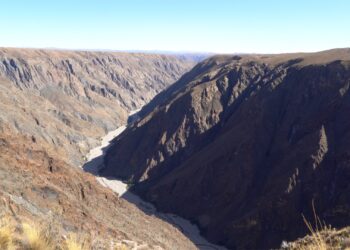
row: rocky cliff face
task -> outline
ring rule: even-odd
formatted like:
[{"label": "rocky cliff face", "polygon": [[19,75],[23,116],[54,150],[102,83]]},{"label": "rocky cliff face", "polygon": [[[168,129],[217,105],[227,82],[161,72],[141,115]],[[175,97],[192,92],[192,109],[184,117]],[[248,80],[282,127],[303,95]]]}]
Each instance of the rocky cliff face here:
[{"label": "rocky cliff face", "polygon": [[102,173],[107,176],[113,175],[135,182],[134,189],[162,210],[176,213],[193,220],[201,227],[203,234],[211,240],[225,245],[232,249],[249,249],[278,247],[283,240],[292,240],[305,234],[306,230],[301,215],[311,216],[311,203],[313,199],[321,218],[334,226],[350,225],[350,186],[348,180],[350,176],[350,147],[348,142],[350,138],[350,120],[348,115],[350,111],[350,49],[341,49],[309,54],[238,56],[219,56],[211,58],[198,65],[170,88],[156,97],[143,111],[143,118],[129,128],[117,139],[107,153],[106,166]]},{"label": "rocky cliff face", "polygon": [[20,49],[0,49],[0,220],[5,216],[12,216],[18,221],[28,220],[42,222],[50,227],[58,228],[57,239],[72,233],[95,240],[100,239],[109,246],[104,248],[97,247],[93,249],[108,249],[112,241],[130,240],[144,249],[168,249],[173,246],[179,249],[195,249],[194,245],[176,228],[151,215],[147,215],[97,182],[94,177],[77,168],[83,161],[82,157],[90,148],[98,143],[98,138],[110,130],[126,122],[128,112],[146,103],[157,93],[177,79],[193,65],[192,61],[170,56],[116,53],[55,51]]},{"label": "rocky cliff face", "polygon": [[110,190],[101,186],[93,176],[61,160],[61,151],[57,151],[51,144],[44,142],[40,144],[33,142],[31,137],[13,133],[9,128],[2,128],[0,136],[0,220],[8,216],[13,217],[18,222],[35,221],[38,225],[43,224],[47,228],[54,231],[54,237],[58,240],[72,233],[78,237],[92,240],[92,249],[111,249],[111,242],[121,242],[126,240],[129,245],[137,245],[144,249],[169,249],[173,247],[177,249],[196,249],[192,242],[188,239],[176,228],[152,215],[148,215],[118,196]]},{"label": "rocky cliff face", "polygon": [[129,111],[140,107],[149,101],[156,94],[176,80],[193,66],[194,61],[181,57],[143,54],[97,52],[82,52],[21,49],[4,49],[0,50],[0,126],[9,125],[16,132],[33,136],[33,140],[49,142],[57,148],[64,148],[65,152],[62,156],[75,165],[81,164],[83,155],[98,142],[97,138],[120,125],[125,123]]}]

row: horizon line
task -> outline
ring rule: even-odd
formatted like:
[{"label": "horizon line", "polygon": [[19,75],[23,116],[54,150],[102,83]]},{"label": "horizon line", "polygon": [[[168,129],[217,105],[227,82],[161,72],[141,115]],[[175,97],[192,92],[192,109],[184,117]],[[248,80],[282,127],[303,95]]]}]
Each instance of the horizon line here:
[{"label": "horizon line", "polygon": [[338,47],[319,50],[305,51],[296,51],[274,52],[222,52],[202,51],[180,50],[173,50],[141,49],[113,49],[91,48],[93,49],[85,48],[75,48],[53,47],[33,47],[27,46],[29,47],[15,46],[1,46],[0,44],[0,49],[26,49],[39,50],[62,51],[68,51],[75,52],[73,51],[88,52],[104,52],[127,53],[153,54],[166,55],[187,55],[185,54],[194,55],[242,55],[246,54],[255,55],[268,55],[289,54],[314,53],[338,49],[349,49],[350,47]]}]

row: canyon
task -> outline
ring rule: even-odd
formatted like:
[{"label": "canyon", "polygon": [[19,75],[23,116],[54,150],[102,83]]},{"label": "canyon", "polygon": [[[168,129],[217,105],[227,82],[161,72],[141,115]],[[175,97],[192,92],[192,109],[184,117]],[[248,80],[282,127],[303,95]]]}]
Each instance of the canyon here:
[{"label": "canyon", "polygon": [[0,79],[1,83],[0,98],[0,123],[1,127],[7,126],[15,132],[32,136],[38,143],[47,142],[57,150],[61,150],[61,157],[74,165],[78,165],[84,162],[83,158],[90,149],[98,144],[98,138],[126,122],[129,111],[138,108],[150,101],[153,96],[171,84],[194,65],[195,61],[175,56],[144,54],[103,52],[69,51],[1,48],[0,53]]},{"label": "canyon", "polygon": [[174,213],[195,222],[200,228],[204,236],[213,242],[224,245],[230,249],[266,249],[279,247],[283,240],[292,241],[306,234],[307,230],[301,215],[313,219],[313,201],[322,221],[335,227],[344,227],[350,224],[349,145],[349,124],[350,49],[337,49],[315,53],[284,54],[274,55],[221,55],[212,57],[198,64],[175,83],[158,95],[140,111],[141,118],[121,134],[107,151],[105,159],[105,168],[100,171],[101,175],[120,178],[132,184],[131,190],[156,206],[160,211]]},{"label": "canyon", "polygon": [[0,48],[0,217],[10,216],[17,221],[33,221],[53,227],[58,239],[65,239],[71,232],[92,239],[91,249],[110,249],[113,244],[123,244],[129,249],[292,249],[309,241],[304,237],[308,232],[302,217],[313,219],[315,207],[321,220],[341,230],[331,234],[339,239],[348,237],[350,221],[349,148],[350,126],[348,115],[350,108],[350,49],[337,49],[313,53],[275,54],[215,55],[206,59],[201,55],[163,55],[136,53]]},{"label": "canyon", "polygon": [[114,242],[127,242],[133,249],[167,249],[171,246],[182,249],[196,249],[195,245],[175,227],[152,215],[148,215],[109,189],[102,186],[92,175],[81,170],[80,166],[88,160],[86,156],[89,151],[100,144],[102,136],[127,122],[129,112],[145,104],[156,94],[168,86],[194,65],[195,61],[188,57],[130,53],[26,49],[0,48],[0,217],[11,216],[17,221],[32,221],[54,228],[56,239],[64,238],[71,233],[75,233],[84,238],[93,239],[92,249],[106,249]]},{"label": "canyon", "polygon": [[[134,110],[136,111],[131,111],[129,115],[131,122],[112,131],[102,138],[101,145],[90,150],[87,157],[88,161],[81,167],[87,172],[89,172],[96,176],[97,181],[103,186],[111,190],[123,199],[134,205],[146,214],[150,214],[172,225],[180,230],[198,249],[205,250],[209,250],[213,249],[220,250],[224,250],[224,247],[215,245],[210,243],[200,235],[200,231],[198,230],[197,226],[186,220],[174,214],[162,213],[156,210],[156,208],[150,203],[146,202],[136,195],[128,190],[129,188],[127,183],[112,177],[103,177],[98,174],[100,170],[104,168],[104,161],[105,153],[111,145],[112,141],[120,135],[126,128],[128,126],[132,125],[134,119],[138,119],[138,114],[136,113],[140,110]],[[169,249],[176,246],[168,246]]]}]

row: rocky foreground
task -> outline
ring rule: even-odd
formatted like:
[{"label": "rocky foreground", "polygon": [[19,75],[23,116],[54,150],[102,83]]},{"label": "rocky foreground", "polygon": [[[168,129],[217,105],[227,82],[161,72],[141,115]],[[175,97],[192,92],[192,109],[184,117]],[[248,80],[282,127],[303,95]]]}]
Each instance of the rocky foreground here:
[{"label": "rocky foreground", "polygon": [[30,137],[22,136],[3,131],[0,136],[0,218],[11,217],[17,221],[34,222],[39,225],[54,229],[54,238],[59,240],[70,234],[75,234],[82,238],[86,238],[96,241],[91,249],[108,249],[110,247],[98,248],[99,245],[109,246],[111,242],[133,242],[137,245],[141,245],[146,249],[196,249],[193,243],[182,234],[179,229],[151,215],[147,215],[140,210],[97,182],[94,176],[83,172],[79,169],[60,160],[60,153],[55,151],[50,145],[39,145],[33,142]]},{"label": "rocky foreground", "polygon": [[107,153],[103,174],[123,178],[134,184],[134,190],[153,203],[162,211],[175,213],[196,222],[208,239],[231,249],[262,249],[279,247],[283,240],[291,241],[309,232],[302,218],[302,214],[308,219],[313,217],[311,205],[313,201],[321,219],[335,227],[350,226],[350,118],[350,49],[339,49],[316,53],[304,54],[215,56],[199,64],[176,83],[156,97],[141,111],[143,118],[122,133]]}]

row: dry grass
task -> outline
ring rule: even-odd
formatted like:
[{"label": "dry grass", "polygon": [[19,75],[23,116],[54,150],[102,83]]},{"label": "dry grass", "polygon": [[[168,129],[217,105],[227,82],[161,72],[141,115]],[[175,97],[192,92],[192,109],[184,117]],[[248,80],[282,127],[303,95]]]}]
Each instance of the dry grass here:
[{"label": "dry grass", "polygon": [[325,250],[329,249],[326,238],[325,237],[325,232],[328,232],[332,230],[331,226],[327,226],[326,223],[322,222],[316,212],[314,204],[314,201],[312,201],[312,206],[314,218],[314,223],[315,225],[313,227],[312,223],[307,220],[304,215],[302,215],[304,222],[309,230],[311,234],[310,241],[308,245],[301,249],[310,250]]},{"label": "dry grass", "polygon": [[114,242],[110,239],[106,238],[102,239],[94,237],[88,237],[85,235],[77,235],[72,233],[65,237],[61,234],[60,234],[58,229],[59,225],[55,225],[52,221],[47,220],[47,224],[27,222],[18,222],[9,216],[0,218],[0,250],[81,250],[102,249],[125,250],[131,249],[121,242]]},{"label": "dry grass", "polygon": [[126,245],[122,244],[118,245],[116,245],[114,249],[115,250],[129,250],[129,249]]},{"label": "dry grass", "polygon": [[80,243],[75,234],[70,234],[65,241],[66,246],[67,250],[87,250],[88,248],[85,243]]},{"label": "dry grass", "polygon": [[9,218],[3,218],[0,222],[0,249],[5,250],[11,250],[15,249],[13,239],[13,237],[15,233],[15,228]]},{"label": "dry grass", "polygon": [[131,249],[128,246],[121,242],[115,242],[110,239],[91,237],[86,235],[80,234],[69,233],[67,237],[61,234],[59,229],[59,225],[49,219],[44,223],[23,222],[18,219],[16,220],[10,216],[5,216],[0,219],[0,250],[81,250],[102,249],[125,250]]},{"label": "dry grass", "polygon": [[52,236],[46,233],[47,232],[40,227],[41,226],[26,223],[22,223],[22,240],[23,248],[27,250],[54,250],[55,248]]},{"label": "dry grass", "polygon": [[337,230],[328,225],[320,219],[316,212],[313,200],[312,205],[314,220],[313,224],[302,215],[304,222],[309,230],[311,234],[307,236],[294,242],[289,243],[287,248],[291,250],[350,250],[349,240],[350,238],[350,228],[346,228],[342,230]]}]

